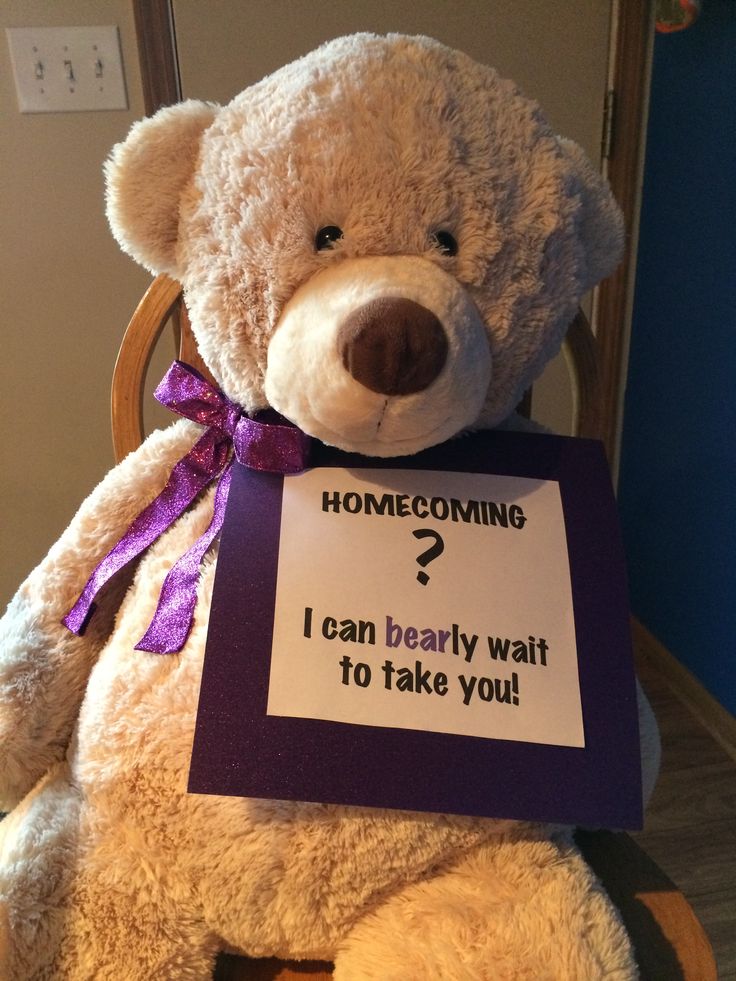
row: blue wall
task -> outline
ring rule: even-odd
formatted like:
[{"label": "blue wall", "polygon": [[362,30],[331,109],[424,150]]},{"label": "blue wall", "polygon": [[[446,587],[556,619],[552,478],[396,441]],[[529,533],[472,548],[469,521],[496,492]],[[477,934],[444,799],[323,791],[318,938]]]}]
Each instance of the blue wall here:
[{"label": "blue wall", "polygon": [[656,36],[630,363],[626,395],[619,497],[629,560],[633,612],[724,706],[736,714],[736,4],[731,0],[704,0],[702,16],[693,27],[677,34]]}]

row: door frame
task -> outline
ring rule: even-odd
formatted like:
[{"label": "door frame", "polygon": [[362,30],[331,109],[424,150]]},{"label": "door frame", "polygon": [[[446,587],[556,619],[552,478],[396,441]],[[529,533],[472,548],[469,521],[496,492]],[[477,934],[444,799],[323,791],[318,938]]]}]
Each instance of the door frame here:
[{"label": "door frame", "polygon": [[641,189],[646,138],[646,125],[654,31],[654,5],[640,0],[612,0],[613,18],[611,44],[612,53],[608,87],[614,94],[612,117],[607,123],[612,128],[609,153],[604,163],[606,174],[615,198],[622,210],[626,232],[626,246],[623,259],[617,270],[602,283],[595,293],[594,318],[601,370],[602,438],[613,470],[617,472],[623,412],[623,401],[629,354],[629,338],[638,235]]}]

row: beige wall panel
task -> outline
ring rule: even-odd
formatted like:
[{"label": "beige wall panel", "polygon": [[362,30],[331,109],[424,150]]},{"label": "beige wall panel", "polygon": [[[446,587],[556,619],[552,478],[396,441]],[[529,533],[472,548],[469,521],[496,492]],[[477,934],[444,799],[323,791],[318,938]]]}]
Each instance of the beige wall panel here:
[{"label": "beige wall panel", "polygon": [[[112,464],[109,416],[109,383],[115,355],[128,315],[151,277],[121,253],[108,230],[104,214],[102,164],[111,146],[125,135],[132,122],[144,113],[131,7],[129,0],[65,0],[64,4],[38,0],[3,0],[0,6],[0,110],[3,118],[0,146],[0,327],[2,342],[0,365],[0,414],[2,418],[0,461],[3,513],[0,525],[0,603],[5,604],[22,578],[40,560],[68,522],[81,501]],[[21,115],[18,110],[4,27],[77,26],[117,24],[120,29],[129,104],[129,111]]]},{"label": "beige wall panel", "polygon": [[173,0],[183,95],[226,103],[243,88],[330,38],[362,30],[429,35],[497,68],[501,74],[514,79],[528,95],[540,101],[558,131],[580,142],[595,159],[600,153],[601,112],[606,84],[610,0],[417,0],[410,4],[393,0]]}]

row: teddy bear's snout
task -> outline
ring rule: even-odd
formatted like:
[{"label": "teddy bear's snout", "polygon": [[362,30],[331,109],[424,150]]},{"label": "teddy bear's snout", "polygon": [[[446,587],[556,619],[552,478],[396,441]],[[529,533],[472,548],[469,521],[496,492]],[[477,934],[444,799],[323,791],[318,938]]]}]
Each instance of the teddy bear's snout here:
[{"label": "teddy bear's snout", "polygon": [[313,437],[344,450],[378,457],[401,456],[447,440],[478,419],[491,380],[491,352],[485,322],[467,290],[454,276],[423,256],[405,255],[351,257],[331,263],[305,281],[288,300],[269,342],[264,388],[268,404]]},{"label": "teddy bear's snout", "polygon": [[428,387],[440,373],[447,359],[448,343],[445,331],[438,317],[424,306],[410,299],[384,297],[367,302],[349,315],[339,329],[337,336],[338,351],[343,364],[352,377],[371,391],[389,396],[406,395],[422,391]]}]

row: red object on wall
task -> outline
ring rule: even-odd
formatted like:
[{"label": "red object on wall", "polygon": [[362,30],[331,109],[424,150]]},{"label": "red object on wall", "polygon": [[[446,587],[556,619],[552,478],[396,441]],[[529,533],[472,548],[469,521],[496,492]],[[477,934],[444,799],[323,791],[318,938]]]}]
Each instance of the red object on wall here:
[{"label": "red object on wall", "polygon": [[699,16],[701,8],[701,0],[657,0],[656,9],[656,30],[660,33],[671,33],[683,30],[691,26]]}]

